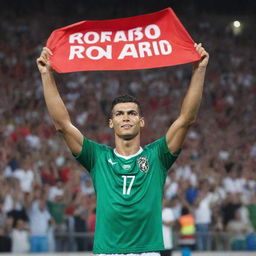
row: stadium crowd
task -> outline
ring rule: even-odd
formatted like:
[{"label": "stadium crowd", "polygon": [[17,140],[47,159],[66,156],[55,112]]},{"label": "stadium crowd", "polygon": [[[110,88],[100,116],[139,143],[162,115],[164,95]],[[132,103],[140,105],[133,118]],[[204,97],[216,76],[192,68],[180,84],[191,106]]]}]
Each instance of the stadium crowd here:
[{"label": "stadium crowd", "polygon": [[[46,21],[39,13],[37,17],[19,17],[15,20],[1,18],[0,61],[0,98],[0,189],[0,251],[22,252],[91,250],[93,233],[95,226],[95,207],[96,197],[89,174],[76,162],[60,136],[56,132],[47,112],[43,97],[40,75],[36,68],[35,62],[53,25],[60,27],[68,24],[66,19],[59,17],[50,18]],[[167,178],[164,196],[169,201],[176,220],[180,218],[182,206],[187,206],[194,216],[197,230],[196,250],[205,250],[212,248],[218,250],[231,248],[233,239],[245,239],[246,235],[256,231],[256,123],[255,115],[256,103],[256,82],[255,77],[256,61],[254,47],[255,39],[242,34],[235,36],[230,30],[222,28],[226,21],[219,18],[216,24],[216,17],[202,17],[191,23],[184,18],[184,23],[195,39],[203,42],[211,57],[206,80],[203,101],[197,122],[191,129],[186,140],[180,157],[170,171]],[[107,126],[109,110],[112,99],[118,95],[128,93],[137,97],[142,104],[143,114],[148,125],[142,132],[142,141],[143,145],[163,136],[170,123],[175,120],[179,112],[181,101],[188,85],[192,69],[191,65],[157,69],[116,72],[81,72],[56,76],[63,99],[76,126],[90,139],[112,146],[113,140],[112,130]],[[222,239],[223,231],[232,234],[229,240]],[[212,233],[218,234],[213,242]]]}]

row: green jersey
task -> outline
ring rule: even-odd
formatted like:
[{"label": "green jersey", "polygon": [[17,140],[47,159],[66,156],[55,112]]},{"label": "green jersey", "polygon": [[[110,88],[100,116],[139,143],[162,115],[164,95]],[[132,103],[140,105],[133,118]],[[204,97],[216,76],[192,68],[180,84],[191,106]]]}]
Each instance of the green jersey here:
[{"label": "green jersey", "polygon": [[164,250],[162,232],[162,202],[163,190],[167,172],[178,156],[170,153],[167,146],[165,137],[164,137],[138,150],[137,154],[127,157],[119,155],[113,148],[99,144],[84,138],[82,150],[80,154],[75,157],[89,172],[92,178],[97,198],[96,209],[96,226],[94,238],[94,245],[93,252],[96,254],[137,253]]}]

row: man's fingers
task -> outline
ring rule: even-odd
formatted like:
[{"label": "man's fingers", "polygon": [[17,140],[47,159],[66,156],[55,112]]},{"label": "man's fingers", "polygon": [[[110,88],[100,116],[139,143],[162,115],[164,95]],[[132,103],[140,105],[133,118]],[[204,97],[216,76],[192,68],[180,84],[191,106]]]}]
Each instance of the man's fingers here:
[{"label": "man's fingers", "polygon": [[40,62],[44,63],[45,66],[46,64],[49,59],[49,55],[53,55],[50,49],[46,47],[43,47],[43,49],[40,56],[41,60]]},{"label": "man's fingers", "polygon": [[209,55],[207,51],[204,49],[203,50],[201,53],[201,56],[208,56]]},{"label": "man's fingers", "polygon": [[204,60],[208,62],[209,56],[209,55],[205,50],[203,53],[202,51],[201,58],[202,62]]},{"label": "man's fingers", "polygon": [[194,46],[195,47],[197,52],[200,54],[202,50],[203,49],[205,48],[202,47],[202,43],[198,43],[200,44],[195,43]]},{"label": "man's fingers", "polygon": [[200,44],[197,44],[196,49],[196,51],[200,51],[198,50],[202,47],[202,43],[198,43]]},{"label": "man's fingers", "polygon": [[37,61],[36,60],[38,67],[39,65],[44,66],[45,65],[41,58],[38,58]]},{"label": "man's fingers", "polygon": [[49,60],[49,54],[46,52],[42,52],[41,56],[39,56],[46,60]]},{"label": "man's fingers", "polygon": [[207,56],[208,54],[205,49],[206,48],[202,47],[202,43],[197,44],[196,42],[194,45],[194,47],[195,47],[197,52],[203,57],[203,56]]},{"label": "man's fingers", "polygon": [[40,63],[41,59],[40,57],[35,60],[37,61],[35,62]]},{"label": "man's fingers", "polygon": [[208,54],[204,49],[203,52],[202,51],[201,56],[207,56]]},{"label": "man's fingers", "polygon": [[47,47],[43,47],[43,51],[46,51],[49,55],[53,55],[52,51],[48,48]]},{"label": "man's fingers", "polygon": [[37,61],[36,61],[38,65],[40,65],[45,66],[46,64],[46,62],[44,58],[42,57],[37,58]]},{"label": "man's fingers", "polygon": [[202,56],[202,54],[205,50],[202,46],[198,51],[201,56]]},{"label": "man's fingers", "polygon": [[44,49],[41,53],[40,58],[48,59],[48,54]]},{"label": "man's fingers", "polygon": [[208,63],[209,55],[208,53],[202,45],[202,43],[197,44],[196,42],[194,45],[195,49],[201,57],[201,59],[197,62],[196,63],[196,68],[197,66],[206,67]]},{"label": "man's fingers", "polygon": [[48,56],[47,55],[43,55],[39,57],[41,58],[41,59],[45,64],[48,60]]}]

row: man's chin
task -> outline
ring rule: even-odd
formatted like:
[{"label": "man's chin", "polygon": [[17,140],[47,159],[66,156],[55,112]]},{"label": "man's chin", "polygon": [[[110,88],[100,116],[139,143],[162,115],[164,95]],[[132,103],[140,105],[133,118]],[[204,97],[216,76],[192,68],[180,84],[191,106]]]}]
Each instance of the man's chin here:
[{"label": "man's chin", "polygon": [[137,136],[137,134],[125,134],[118,136],[124,140],[128,141],[131,140]]}]

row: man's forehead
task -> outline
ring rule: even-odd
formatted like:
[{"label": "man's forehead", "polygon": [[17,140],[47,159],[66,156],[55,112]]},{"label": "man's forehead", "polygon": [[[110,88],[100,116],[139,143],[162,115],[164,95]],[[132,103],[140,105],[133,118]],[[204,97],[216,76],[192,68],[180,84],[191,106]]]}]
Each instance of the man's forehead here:
[{"label": "man's forehead", "polygon": [[138,112],[138,105],[136,103],[130,102],[126,102],[128,103],[119,103],[114,106],[113,111],[113,112],[122,111],[129,111],[134,110]]}]

